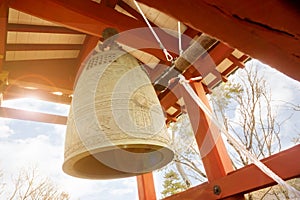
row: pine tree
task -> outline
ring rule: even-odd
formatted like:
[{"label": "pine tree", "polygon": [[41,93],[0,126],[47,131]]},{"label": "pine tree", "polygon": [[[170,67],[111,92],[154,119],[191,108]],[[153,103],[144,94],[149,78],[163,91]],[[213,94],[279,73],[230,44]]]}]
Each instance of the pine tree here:
[{"label": "pine tree", "polygon": [[187,189],[186,183],[185,185],[180,179],[178,175],[175,171],[171,170],[164,174],[164,180],[165,178],[163,185],[164,189],[161,193],[163,198],[183,191]]}]

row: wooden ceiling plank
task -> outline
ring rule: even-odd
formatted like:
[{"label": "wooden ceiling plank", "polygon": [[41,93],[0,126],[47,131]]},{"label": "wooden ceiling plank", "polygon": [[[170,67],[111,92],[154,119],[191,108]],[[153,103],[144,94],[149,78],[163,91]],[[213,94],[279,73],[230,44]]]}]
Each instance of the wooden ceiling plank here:
[{"label": "wooden ceiling plank", "polygon": [[[103,20],[97,23],[97,19],[87,17],[89,14],[85,11],[86,16],[82,13],[77,13],[76,11],[81,9],[72,6],[70,5],[74,2],[70,2],[68,9],[67,7],[68,3],[62,4],[66,1],[63,2],[43,0],[40,1],[28,0],[25,5],[24,2],[17,0],[10,2],[10,7],[20,11],[40,18],[45,20],[65,26],[77,31],[82,32],[87,32],[90,34],[95,34],[99,36],[104,25]],[[88,4],[89,2],[94,3],[95,6],[100,6],[100,4],[94,2],[88,1],[83,2]],[[87,6],[83,6],[82,9]],[[98,9],[98,13],[101,13]]]},{"label": "wooden ceiling plank", "polygon": [[[125,15],[109,7],[90,1],[78,1],[56,0],[42,0],[38,1],[34,0],[27,0],[25,5],[23,0],[15,0],[10,2],[9,6],[15,9],[54,23],[60,24],[71,29],[75,30],[98,37],[100,37],[103,30],[108,27],[113,27],[121,32],[131,30],[125,34],[119,36],[118,41],[128,46],[138,49],[143,47],[145,51],[150,52],[161,59],[166,60],[166,59],[159,46],[152,34],[149,30],[138,30],[136,29],[146,27],[145,21],[139,21]],[[161,30],[157,30],[157,33],[168,50],[176,52],[177,48],[177,39]]]},{"label": "wooden ceiling plank", "polygon": [[11,23],[7,25],[7,29],[8,31],[19,32],[29,32],[48,33],[53,33],[70,34],[82,34],[81,32],[63,27],[55,26],[38,25],[20,24],[15,24]]},{"label": "wooden ceiling plank", "polygon": [[[283,1],[273,1],[274,12],[270,12],[270,8],[267,5],[268,1],[262,2],[258,0],[251,1],[251,4],[255,5],[250,13],[247,12],[248,19],[256,16],[258,10],[262,11],[259,13],[268,13],[268,15],[260,15],[260,19],[259,23],[252,22],[240,16],[234,15],[228,8],[239,10],[239,14],[249,6],[240,7],[236,9],[235,3],[230,3],[224,8],[223,2],[219,1],[211,1],[203,0],[193,1],[188,3],[184,0],[154,0],[150,1],[146,0],[137,0],[147,5],[156,8],[165,13],[176,18],[182,22],[195,29],[213,36],[235,48],[249,55],[254,58],[258,59],[284,73],[292,78],[300,81],[300,70],[299,66],[300,62],[299,41],[299,23],[300,13],[288,6],[288,0],[285,4]],[[275,29],[277,26],[284,23],[289,24],[287,32]],[[280,23],[272,20],[272,16],[276,17],[280,16]],[[271,18],[272,26],[264,25],[268,23]],[[294,51],[291,51],[292,46]]]},{"label": "wooden ceiling plank", "polygon": [[[131,15],[137,19],[141,21],[145,21],[144,20],[141,14],[137,11],[122,0],[120,0],[118,3],[119,6],[126,11]],[[157,27],[153,22],[149,21],[150,23],[153,27]]]},{"label": "wooden ceiling plank", "polygon": [[237,65],[233,63],[234,64],[232,64],[225,70],[221,73],[221,75],[227,77],[231,74],[233,70],[237,69]]},{"label": "wooden ceiling plank", "polygon": [[2,71],[3,65],[5,58],[5,47],[7,34],[7,30],[8,12],[8,5],[6,0],[1,0],[3,1],[0,1],[0,36],[0,72]]},{"label": "wooden ceiling plank", "polygon": [[61,87],[56,87],[50,84],[41,84],[20,79],[14,79],[10,78],[9,81],[9,86],[7,87],[13,87],[15,86],[23,88],[36,88],[42,91],[48,92],[50,93],[57,92],[61,92],[66,95],[70,96],[73,94],[73,90],[66,89]]},{"label": "wooden ceiling plank", "polygon": [[22,120],[25,120],[39,122],[48,123],[65,125],[67,121],[67,117],[65,116],[56,115],[37,112],[28,111],[16,109],[4,107],[0,107],[0,117],[7,118]]},{"label": "wooden ceiling plank", "polygon": [[6,47],[6,51],[29,51],[46,50],[82,50],[80,49],[84,46],[83,45],[77,44],[7,44]]}]

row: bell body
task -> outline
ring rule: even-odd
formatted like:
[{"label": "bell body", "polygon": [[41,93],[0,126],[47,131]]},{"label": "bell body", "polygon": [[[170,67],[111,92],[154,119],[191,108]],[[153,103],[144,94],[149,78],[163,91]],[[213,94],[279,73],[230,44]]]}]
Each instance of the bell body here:
[{"label": "bell body", "polygon": [[149,79],[134,57],[120,50],[112,50],[99,53],[91,57],[87,63],[79,78],[75,89],[72,103],[68,119],[65,146],[65,160],[63,166],[63,171],[70,175],[83,178],[96,179],[106,179],[119,178],[133,176],[149,172],[163,167],[173,159],[174,154],[169,145],[170,139],[165,124],[165,118],[158,99]]}]

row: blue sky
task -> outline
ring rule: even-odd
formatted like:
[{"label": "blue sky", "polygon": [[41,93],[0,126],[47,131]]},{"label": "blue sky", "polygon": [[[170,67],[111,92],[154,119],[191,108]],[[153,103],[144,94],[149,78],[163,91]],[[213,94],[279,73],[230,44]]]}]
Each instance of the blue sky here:
[{"label": "blue sky", "polygon": [[[116,180],[104,180],[100,181],[90,180],[85,180],[71,177],[63,173],[61,169],[63,157],[65,126],[25,121],[0,118],[0,167],[4,174],[4,178],[8,183],[12,176],[16,175],[20,169],[32,166],[37,166],[41,174],[51,177],[56,184],[63,190],[69,193],[74,200],[80,199],[99,200],[97,199],[109,200],[114,199],[131,200],[138,199],[137,188],[135,177]],[[300,85],[298,81],[293,80],[270,68],[259,63],[262,67],[260,72],[264,74],[268,82],[272,89],[273,98],[279,106],[279,116],[285,116],[287,112],[284,101],[292,102],[296,104],[300,104]],[[57,104],[49,103],[33,99],[21,99],[10,101],[4,101],[3,106],[57,114],[62,115],[67,115],[69,106]],[[285,140],[285,148],[289,147],[293,144],[289,141],[298,134],[300,129],[299,121],[300,117],[300,112],[294,114],[290,120],[286,121],[282,128],[282,133]],[[155,177],[158,196],[160,198],[161,184],[161,180],[158,175]]]},{"label": "blue sky", "polygon": [[[0,166],[5,176],[5,182],[10,182],[12,176],[16,176],[20,170],[25,168],[36,167],[41,175],[48,176],[63,190],[69,193],[73,199],[117,199],[132,200],[137,199],[137,188],[135,178],[129,178],[117,180],[107,180],[103,181],[87,180],[70,177],[62,172],[61,168],[63,161],[63,155],[65,126],[17,120],[6,119],[0,118]],[[18,108],[34,111],[47,112],[63,115],[67,115],[69,106],[49,103],[33,99],[21,99],[17,100],[4,102],[2,106]],[[9,190],[8,186],[6,189]]]}]

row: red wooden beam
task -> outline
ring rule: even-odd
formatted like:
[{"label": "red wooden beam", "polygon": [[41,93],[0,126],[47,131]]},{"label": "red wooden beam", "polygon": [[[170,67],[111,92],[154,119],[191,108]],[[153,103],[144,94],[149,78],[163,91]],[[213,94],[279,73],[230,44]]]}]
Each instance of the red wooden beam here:
[{"label": "red wooden beam", "polygon": [[[63,94],[63,91],[62,94],[63,95],[56,95],[49,91],[45,91],[40,89],[29,89],[23,88],[13,85],[9,85],[3,92],[3,99],[6,100],[22,98],[29,97],[33,97],[37,99],[53,102],[63,104],[67,104],[68,106],[71,102],[72,98],[69,94]],[[57,91],[55,92],[61,92],[57,87]]]},{"label": "red wooden beam", "polygon": [[7,118],[23,120],[27,120],[31,121],[48,123],[59,124],[65,125],[67,121],[67,117],[65,116],[56,115],[43,113],[28,111],[15,109],[4,107],[0,107],[0,117]]},{"label": "red wooden beam", "polygon": [[225,42],[231,46],[238,49],[254,58],[258,59],[284,73],[294,79],[300,80],[300,47],[299,43],[300,35],[299,21],[300,15],[298,8],[288,1],[282,1],[278,0],[272,1],[263,1],[256,0],[244,2],[236,1],[227,2],[212,0],[204,0],[192,1],[188,3],[184,0],[154,0],[150,1],[146,0],[138,0],[152,7],[156,8],[165,13],[176,18],[182,22],[195,29],[204,32]]},{"label": "red wooden beam", "polygon": [[[170,197],[166,198],[166,200],[180,200],[184,199],[188,200],[199,199],[221,199],[242,193],[246,193],[254,191],[265,187],[270,186],[275,184],[275,182],[256,167],[255,165],[251,164],[235,171],[231,173],[226,176],[216,180],[209,183],[205,183],[178,194],[176,194]],[[267,158],[260,160],[268,167],[283,179],[286,180],[300,176],[300,145],[297,145],[291,148],[273,155]],[[221,191],[220,195],[215,195],[213,192],[213,187],[217,185],[221,187]]]},{"label": "red wooden beam", "polygon": [[197,30],[190,28],[192,27],[187,27],[187,28],[184,32],[183,34],[188,36],[192,38],[193,38],[198,35],[202,35],[200,34],[202,33]]},{"label": "red wooden beam", "polygon": [[[233,171],[233,167],[230,159],[222,139],[221,134],[216,126],[208,119],[203,111],[199,107],[187,92],[181,85],[181,91],[185,104],[191,123],[196,139],[200,152],[207,177],[209,182],[220,178]],[[195,91],[199,97],[205,104],[209,109],[209,103],[205,95],[206,95],[203,87],[201,83],[193,83]]]},{"label": "red wooden beam", "polygon": [[[140,21],[144,22],[144,20],[141,14],[137,10],[133,8],[122,0],[118,0],[118,5],[134,17]],[[182,37],[182,48],[185,49],[189,46],[190,42],[190,40],[194,38],[195,35],[199,33],[199,31],[196,31],[188,27],[186,31],[185,30],[184,35],[188,36],[191,38],[186,37]],[[172,45],[172,48],[166,48],[170,51],[171,55],[173,53],[178,52],[178,46],[175,46],[175,50]],[[155,31],[159,30],[158,32],[160,32],[160,30],[159,27],[155,24],[153,22],[149,21],[150,25],[157,28]],[[176,37],[174,42],[178,44],[177,38]],[[166,41],[163,40],[162,39],[164,46]],[[165,46],[168,47],[168,44]],[[174,56],[177,57],[177,56],[178,55]],[[164,59],[163,59],[161,60],[166,60]]]},{"label": "red wooden beam", "polygon": [[[140,21],[144,21],[144,20],[141,14],[136,10],[130,6],[122,0],[120,0],[118,3],[119,6],[126,11],[131,15]],[[157,25],[150,21],[149,22],[152,27],[157,27]]]},{"label": "red wooden beam", "polygon": [[83,45],[79,44],[7,44],[6,47],[6,51],[29,51],[46,50],[81,50],[81,49]]},{"label": "red wooden beam", "polygon": [[[193,66],[188,68],[184,73],[184,75],[187,79],[192,78],[192,77],[201,75],[205,76],[209,73],[212,72],[218,76],[218,74],[219,74],[215,68],[215,67],[231,54],[234,50],[234,49],[223,43],[219,42],[209,53],[203,57],[201,57],[197,60],[195,62]],[[159,97],[161,104],[166,111],[170,106],[174,105],[177,100],[181,97],[181,94],[179,90],[177,84],[175,87],[170,90],[167,90],[159,95]],[[158,70],[161,74],[164,68],[165,70],[165,65],[162,65],[161,67],[157,69],[155,68],[151,74],[153,73],[154,75]],[[221,75],[219,75],[219,80],[221,79]]]},{"label": "red wooden beam", "polygon": [[3,0],[1,0],[0,3],[0,38],[0,72],[1,72],[3,67],[3,63],[5,59],[5,48],[7,32],[7,28],[8,12],[8,8],[7,1]]},{"label": "red wooden beam", "polygon": [[[120,0],[118,3],[119,6],[130,14],[134,17],[141,21],[143,21],[144,20],[140,13],[126,3],[122,0]],[[151,25],[155,26],[157,25],[155,25],[151,22],[150,21]]]},{"label": "red wooden beam", "polygon": [[152,173],[148,173],[146,174],[145,174],[137,176],[138,191],[139,199],[140,200],[156,200],[156,196],[154,184],[153,175]]},{"label": "red wooden beam", "polygon": [[220,64],[224,59],[231,55],[231,53],[235,50],[222,42],[220,42],[214,47],[209,52],[209,53],[202,57],[201,57],[193,63],[193,66],[186,70],[185,75],[186,78],[191,78],[193,75],[198,74],[202,75],[204,77],[210,73],[212,72],[218,76],[217,74],[216,66]]},{"label": "red wooden beam", "polygon": [[233,55],[229,55],[228,58],[231,62],[233,62],[234,65],[240,67],[240,68],[244,68],[245,66],[243,62],[242,62]]},{"label": "red wooden beam", "polygon": [[119,0],[101,0],[100,3],[101,4],[105,4],[103,5],[107,6],[111,8],[115,8],[115,7],[117,4]]},{"label": "red wooden beam", "polygon": [[149,77],[152,82],[154,82],[165,70],[169,67],[168,63],[164,62],[165,61],[160,61],[155,67],[154,69],[150,69],[149,72]]},{"label": "red wooden beam", "polygon": [[7,61],[4,65],[4,69],[9,72],[9,79],[13,79],[31,82],[35,82],[36,83],[69,90],[72,90],[75,77],[74,67],[76,66],[76,59],[51,59],[47,60],[35,60],[13,61]]},{"label": "red wooden beam", "polygon": [[164,110],[168,110],[171,106],[175,104],[182,95],[180,90],[179,85],[175,85],[175,86],[170,89],[170,90],[168,89],[164,92],[158,95],[158,97],[162,106]]},{"label": "red wooden beam", "polygon": [[[131,30],[125,34],[119,36],[118,41],[128,46],[135,48],[141,48],[165,61],[165,57],[151,32],[147,29],[138,31],[135,29],[146,27],[145,21],[139,21],[120,13],[117,11],[102,4],[91,1],[79,1],[57,0],[27,0],[26,4],[21,0],[14,0],[10,2],[9,6],[15,9],[64,26],[69,28],[75,30],[98,37],[100,37],[103,30],[108,27],[113,27],[121,32]],[[156,30],[162,41],[168,50],[176,52],[177,48],[177,39],[161,30]]]},{"label": "red wooden beam", "polygon": [[70,34],[82,34],[81,32],[63,27],[55,26],[38,25],[20,24],[15,24],[11,23],[7,25],[7,29],[8,31],[19,32],[28,32],[47,33],[53,33]]}]

